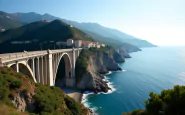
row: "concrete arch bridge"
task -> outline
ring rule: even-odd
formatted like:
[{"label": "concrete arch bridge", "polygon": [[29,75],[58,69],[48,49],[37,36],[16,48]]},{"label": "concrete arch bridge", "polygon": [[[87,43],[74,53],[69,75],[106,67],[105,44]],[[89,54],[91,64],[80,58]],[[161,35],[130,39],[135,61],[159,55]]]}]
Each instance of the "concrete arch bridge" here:
[{"label": "concrete arch bridge", "polygon": [[82,49],[83,48],[78,48],[74,49],[68,49],[50,50],[40,51],[20,52],[14,53],[0,54],[0,66],[7,66],[12,68],[18,72],[21,72],[26,74],[31,77],[34,81],[34,82],[44,84],[42,85],[47,85],[54,86],[56,83],[57,73],[61,70],[58,70],[61,60],[63,60],[65,64],[65,74],[63,79],[61,79],[65,82],[65,86],[70,87],[74,87],[75,85],[75,66],[76,60],[80,53]]}]

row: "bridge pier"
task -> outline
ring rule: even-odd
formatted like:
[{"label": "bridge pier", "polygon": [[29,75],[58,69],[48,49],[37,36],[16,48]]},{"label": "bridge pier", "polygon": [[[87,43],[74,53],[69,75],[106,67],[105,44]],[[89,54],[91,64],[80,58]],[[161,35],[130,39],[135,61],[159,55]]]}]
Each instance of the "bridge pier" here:
[{"label": "bridge pier", "polygon": [[19,64],[20,63],[16,62],[16,72],[19,73]]},{"label": "bridge pier", "polygon": [[35,75],[36,77],[35,72],[35,64],[34,59],[35,58],[31,59],[31,68],[33,72],[33,77],[36,78]]},{"label": "bridge pier", "polygon": [[53,86],[54,86],[54,84],[53,77],[54,79],[53,72],[53,67],[52,60],[53,62],[52,57],[53,59],[52,55],[48,49],[48,70],[47,68],[48,72],[48,79],[49,77],[48,81],[48,85]]},{"label": "bridge pier", "polygon": [[43,76],[44,80],[43,83],[46,84],[47,84],[47,67],[48,61],[47,63],[47,58],[48,57],[44,56],[43,61]]},{"label": "bridge pier", "polygon": [[35,73],[36,77],[37,83],[40,83],[40,71],[39,64],[40,66],[39,61],[39,57],[37,57],[36,60],[36,75]]},{"label": "bridge pier", "polygon": [[74,77],[72,78],[66,78],[66,87],[69,87],[74,88],[75,84],[75,78]]},{"label": "bridge pier", "polygon": [[43,64],[44,66],[43,61],[43,56],[39,59],[41,59],[41,64],[40,62],[41,66],[40,68],[41,70],[41,76],[40,74],[41,78],[41,84],[44,84],[44,69]]}]

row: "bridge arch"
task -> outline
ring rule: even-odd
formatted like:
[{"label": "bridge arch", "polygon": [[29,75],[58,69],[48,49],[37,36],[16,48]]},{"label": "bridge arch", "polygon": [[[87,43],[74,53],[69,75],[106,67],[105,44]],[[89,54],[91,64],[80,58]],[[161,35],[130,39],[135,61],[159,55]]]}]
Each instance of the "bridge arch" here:
[{"label": "bridge arch", "polygon": [[63,58],[64,62],[65,66],[64,65],[65,69],[65,74],[64,79],[65,77],[64,81],[62,82],[66,82],[65,78],[66,79],[67,78],[72,78],[72,62],[70,57],[68,53],[62,53],[62,54],[59,58],[58,63],[56,65],[56,70],[53,72],[55,73],[54,76],[54,85],[56,85],[57,75],[57,74],[59,71],[59,67],[62,60]]},{"label": "bridge arch", "polygon": [[7,66],[14,69],[15,71],[17,67],[16,68],[16,64],[18,64],[18,68],[19,72],[23,73],[27,75],[33,79],[35,83],[36,82],[37,82],[34,76],[33,72],[29,66],[26,62],[19,62],[15,63],[12,63],[8,65]]}]

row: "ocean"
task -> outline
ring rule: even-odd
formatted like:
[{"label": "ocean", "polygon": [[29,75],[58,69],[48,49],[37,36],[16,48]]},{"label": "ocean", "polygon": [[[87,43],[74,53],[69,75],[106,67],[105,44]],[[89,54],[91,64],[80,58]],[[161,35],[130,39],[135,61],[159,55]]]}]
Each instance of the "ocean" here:
[{"label": "ocean", "polygon": [[124,71],[111,72],[110,74],[105,74],[106,78],[105,80],[109,81],[109,86],[113,89],[107,93],[92,94],[92,93],[88,94],[84,94],[84,97],[82,101],[86,107],[91,108],[96,114],[101,115],[120,115],[124,112],[128,112],[137,109],[144,109],[145,107],[144,100],[147,100],[151,91],[159,94],[162,90],[171,88],[175,85],[185,85],[185,47],[156,47],[152,48],[142,48],[143,51],[131,53],[132,58],[126,59],[126,63],[119,63],[119,65]]}]

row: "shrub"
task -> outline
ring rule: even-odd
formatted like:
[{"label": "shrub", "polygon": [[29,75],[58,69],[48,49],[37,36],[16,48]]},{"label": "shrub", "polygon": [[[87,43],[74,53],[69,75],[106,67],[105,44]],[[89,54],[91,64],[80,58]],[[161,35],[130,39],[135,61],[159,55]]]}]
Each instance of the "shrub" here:
[{"label": "shrub", "polygon": [[10,73],[6,70],[1,70],[1,73],[3,74],[7,74]]},{"label": "shrub", "polygon": [[48,113],[49,111],[50,113],[57,109],[63,107],[61,106],[63,102],[64,104],[63,94],[64,96],[64,94],[61,89],[56,87],[44,86],[40,84],[35,85],[37,86],[36,91],[35,90],[36,94],[34,96],[36,108],[38,108],[35,110],[39,113],[44,112]]},{"label": "shrub", "polygon": [[136,110],[131,113],[131,115],[185,115],[185,97],[185,86],[179,86],[177,85],[176,87],[175,85],[173,89],[164,90],[160,93],[162,94],[156,94],[152,92],[151,92],[149,96],[150,96],[148,100],[146,101],[145,102],[145,110]]},{"label": "shrub", "polygon": [[28,89],[24,89],[23,92],[25,94],[29,93],[28,92]]},{"label": "shrub", "polygon": [[21,87],[23,83],[20,81],[15,81],[11,83],[10,86],[12,89],[16,89]]},{"label": "shrub", "polygon": [[66,95],[65,100],[67,106],[71,111],[73,115],[81,115],[82,109],[81,110],[81,105],[80,104],[75,102],[75,100],[71,99],[71,98],[67,96]]},{"label": "shrub", "polygon": [[0,100],[4,100],[8,98],[9,93],[10,93],[8,89],[3,87],[0,87]]},{"label": "shrub", "polygon": [[7,81],[11,83],[15,81],[16,79],[14,76],[10,75],[4,75],[4,77]]}]

